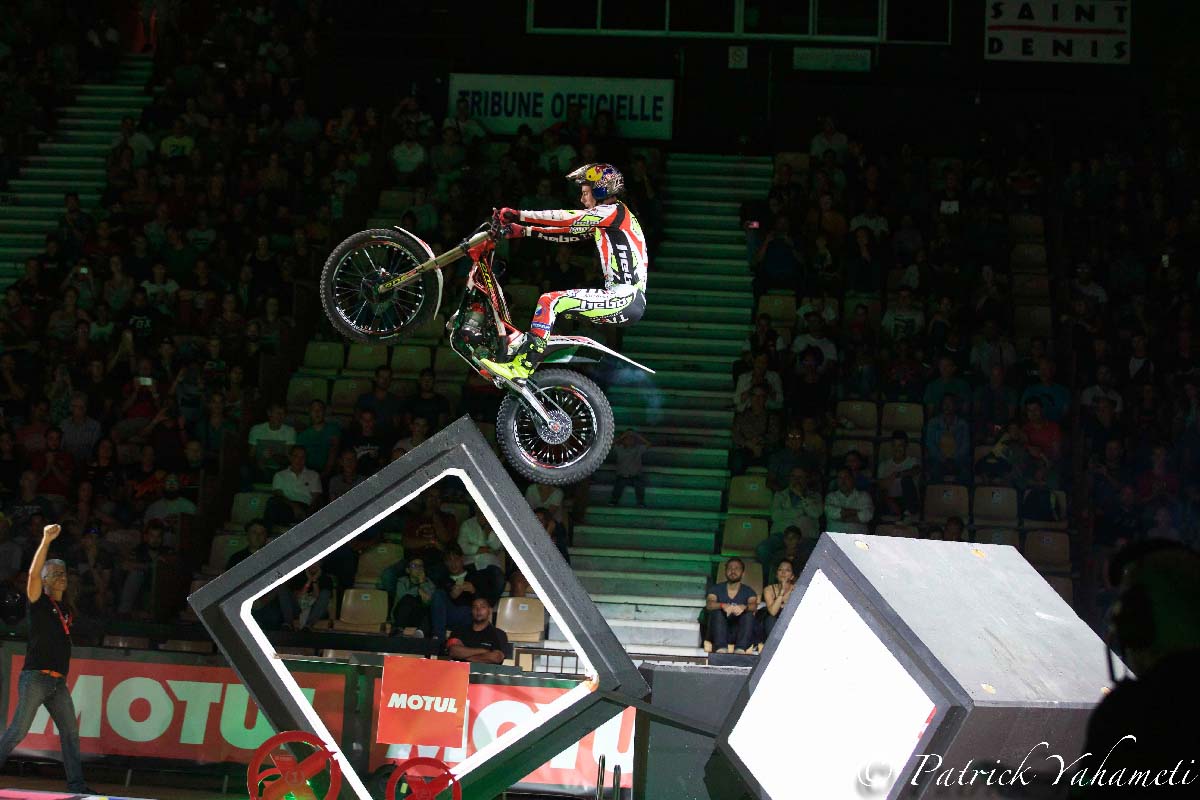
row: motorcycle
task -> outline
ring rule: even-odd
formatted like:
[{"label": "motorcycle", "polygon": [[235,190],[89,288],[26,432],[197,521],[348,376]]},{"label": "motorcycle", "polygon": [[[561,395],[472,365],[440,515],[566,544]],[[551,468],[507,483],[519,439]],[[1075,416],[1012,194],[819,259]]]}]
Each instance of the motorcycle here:
[{"label": "motorcycle", "polygon": [[505,459],[524,477],[534,482],[553,485],[571,484],[589,476],[606,460],[614,437],[614,419],[610,402],[596,383],[573,369],[556,367],[597,362],[608,355],[653,375],[654,371],[585,336],[549,335],[541,365],[528,379],[514,381],[489,373],[479,360],[512,353],[525,333],[514,326],[494,268],[495,245],[503,229],[495,215],[454,248],[436,256],[421,238],[400,228],[366,230],[349,236],[334,249],[322,269],[320,291],[322,306],[332,325],[345,337],[358,342],[380,345],[396,344],[438,314],[443,290],[442,269],[466,257],[472,262],[460,305],[446,323],[449,346],[468,366],[506,392],[496,420],[496,440]]}]

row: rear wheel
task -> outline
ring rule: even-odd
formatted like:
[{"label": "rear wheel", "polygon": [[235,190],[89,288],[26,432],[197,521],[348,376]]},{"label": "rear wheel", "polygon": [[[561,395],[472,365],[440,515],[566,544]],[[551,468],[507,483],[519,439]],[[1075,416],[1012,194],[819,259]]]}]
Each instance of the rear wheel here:
[{"label": "rear wheel", "polygon": [[501,403],[496,426],[497,441],[506,460],[524,477],[537,483],[559,485],[574,483],[591,475],[604,461],[610,450],[614,434],[613,412],[605,395],[593,381],[576,372],[562,369],[547,369],[536,372],[528,381],[550,413],[553,425],[549,425],[517,395],[510,392]]},{"label": "rear wheel", "polygon": [[385,281],[411,269],[429,259],[432,255],[420,240],[408,233],[393,229],[372,229],[353,234],[335,248],[325,263],[321,278],[321,299],[324,310],[332,325],[344,336],[356,342],[382,344],[399,339],[404,332],[420,326],[432,317],[439,302],[440,282],[437,274],[431,271],[422,275],[414,282],[381,296],[375,293],[375,288]]}]

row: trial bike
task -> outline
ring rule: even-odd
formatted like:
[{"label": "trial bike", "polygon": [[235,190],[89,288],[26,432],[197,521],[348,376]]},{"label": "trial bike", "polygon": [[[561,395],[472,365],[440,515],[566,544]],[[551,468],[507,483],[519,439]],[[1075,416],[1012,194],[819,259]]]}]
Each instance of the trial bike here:
[{"label": "trial bike", "polygon": [[435,257],[429,245],[411,232],[398,228],[365,230],[348,237],[334,249],[323,267],[320,291],[323,308],[334,328],[352,341],[380,345],[398,344],[438,313],[443,293],[443,269],[465,257],[471,261],[466,286],[458,307],[446,323],[449,347],[480,375],[506,391],[496,420],[496,440],[504,457],[523,477],[538,483],[557,485],[573,483],[590,476],[607,458],[614,436],[613,410],[606,396],[593,380],[563,365],[594,363],[609,355],[650,374],[654,371],[586,336],[552,335],[547,338],[543,361],[529,379],[513,381],[489,373],[479,360],[498,356],[503,359],[524,332],[514,326],[494,265],[496,243],[503,229],[495,214],[458,245]]}]

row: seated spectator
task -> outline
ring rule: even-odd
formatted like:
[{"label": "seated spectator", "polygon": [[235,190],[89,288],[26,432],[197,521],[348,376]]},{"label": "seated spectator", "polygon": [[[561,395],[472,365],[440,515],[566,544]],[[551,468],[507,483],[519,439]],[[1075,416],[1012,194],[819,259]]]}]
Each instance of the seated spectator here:
[{"label": "seated spectator", "polygon": [[944,525],[940,528],[935,528],[931,533],[929,538],[939,540],[959,542],[966,541],[965,526],[961,517],[953,516],[947,519]]},{"label": "seated spectator", "polygon": [[771,507],[770,534],[781,538],[784,531],[792,526],[800,529],[804,535],[814,537],[819,535],[819,520],[823,510],[823,501],[819,492],[814,488],[811,473],[802,467],[796,467],[791,470],[788,483],[784,488],[774,492]]},{"label": "seated spectator", "polygon": [[485,515],[478,510],[473,516],[465,520],[458,528],[457,542],[464,555],[467,564],[477,571],[488,573],[494,593],[487,596],[496,601],[504,582],[504,546]]},{"label": "seated spectator", "polygon": [[999,367],[1003,372],[1016,364],[1017,358],[1015,349],[1011,343],[1000,334],[996,321],[988,319],[983,323],[982,338],[972,347],[970,357],[970,364],[975,373],[979,375],[989,375],[993,369]]},{"label": "seated spectator", "polygon": [[791,234],[791,222],[786,214],[778,214],[773,221],[771,229],[765,233],[763,240],[753,258],[753,264],[755,277],[753,289],[756,297],[774,289],[794,290],[800,280],[803,263],[803,256]]},{"label": "seated spectator", "polygon": [[330,503],[352,488],[367,478],[358,471],[358,460],[353,450],[343,450],[338,459],[340,471],[329,479],[328,499]]},{"label": "seated spectator", "polygon": [[284,627],[300,631],[309,630],[316,623],[328,617],[333,592],[335,587],[333,577],[323,571],[320,563],[307,566],[302,576],[291,582],[289,589],[278,593],[282,614]]},{"label": "seated spectator", "polygon": [[826,530],[847,533],[868,533],[868,526],[874,515],[874,505],[868,493],[854,488],[853,474],[844,467],[837,471],[836,487],[825,495],[825,504]]},{"label": "seated spectator", "polygon": [[414,417],[411,422],[410,427],[409,436],[396,442],[394,446],[393,450],[398,449],[405,453],[409,452],[424,442],[428,439],[430,422],[424,417]]},{"label": "seated spectator", "polygon": [[1104,395],[1097,395],[1090,413],[1084,417],[1082,428],[1086,445],[1090,455],[1100,455],[1109,440],[1125,438],[1125,427],[1119,419],[1111,398]]},{"label": "seated spectator", "polygon": [[826,325],[818,310],[812,309],[805,314],[805,330],[798,333],[791,343],[795,361],[795,368],[798,372],[802,368],[805,357],[815,354],[817,361],[817,372],[822,375],[828,374],[837,366],[839,359],[837,345],[828,337]]},{"label": "seated spectator", "polygon": [[436,587],[431,606],[431,619],[433,627],[433,638],[440,639],[448,628],[452,629],[469,623],[472,603],[477,598],[488,599],[492,593],[491,577],[466,565],[462,551],[456,542],[452,541],[445,546],[441,562],[443,578],[433,580]]},{"label": "seated spectator", "polygon": [[[760,313],[755,320],[755,326],[751,333],[749,338],[743,345],[743,353],[748,353],[752,357],[764,352],[777,353],[780,348],[780,337],[778,331],[773,327],[770,315],[766,313]],[[776,369],[778,364],[769,364],[769,368]],[[557,252],[565,252],[561,250]]]},{"label": "seated spectator", "polygon": [[428,571],[437,579],[443,562],[443,556],[451,547],[458,549],[456,541],[457,530],[454,516],[441,510],[441,493],[436,487],[430,487],[423,492],[405,526],[402,538],[405,554],[410,557],[420,556],[426,563]]},{"label": "seated spectator", "polygon": [[35,516],[48,517],[53,509],[50,501],[38,492],[39,476],[32,470],[27,470],[21,473],[17,493],[7,498],[4,504],[4,513],[10,521],[14,530],[23,531],[27,529],[31,519]]},{"label": "seated spectator", "polygon": [[431,635],[431,611],[435,586],[426,574],[423,558],[415,557],[403,562],[405,574],[399,575],[395,565],[386,569],[379,579],[377,586],[387,591],[390,599],[388,619],[392,636],[406,628],[417,628],[425,635]]},{"label": "seated spectator", "polygon": [[926,461],[929,480],[934,483],[950,482],[965,483],[969,480],[971,455],[970,432],[966,421],[958,416],[958,401],[954,394],[946,394],[941,399],[941,414],[929,420],[926,425],[925,438]]},{"label": "seated spectator", "polygon": [[1146,506],[1163,503],[1172,504],[1178,500],[1181,484],[1179,475],[1175,472],[1170,462],[1169,451],[1166,445],[1156,444],[1152,449],[1149,467],[1138,474],[1136,484],[1138,502]]},{"label": "seated spectator", "polygon": [[631,428],[624,431],[614,443],[611,450],[615,466],[615,475],[609,505],[615,506],[619,503],[626,487],[633,487],[638,507],[645,508],[645,488],[646,484],[642,459],[645,451],[651,447],[650,442]]},{"label": "seated spectator", "polygon": [[1034,467],[1033,475],[1021,496],[1020,507],[1020,516],[1025,523],[1058,522],[1066,518],[1067,509],[1059,507],[1058,498],[1048,481],[1048,471],[1044,465],[1039,464]]},{"label": "seated spectator", "polygon": [[321,475],[323,479],[330,479],[339,462],[341,427],[337,422],[326,417],[326,404],[317,398],[310,403],[309,412],[309,425],[296,434],[296,444],[305,447],[307,466]]},{"label": "seated spectator", "polygon": [[63,450],[71,456],[77,465],[83,465],[89,461],[96,444],[103,434],[100,423],[88,415],[88,403],[86,395],[77,391],[70,397],[70,415],[60,423]]},{"label": "seated spectator", "polygon": [[913,294],[911,289],[907,287],[901,287],[895,304],[889,307],[888,311],[884,314],[881,324],[881,329],[887,342],[895,342],[899,340],[912,338],[920,334],[925,329],[925,320],[924,313],[920,308],[913,306]]},{"label": "seated spectator", "polygon": [[[952,395],[958,400],[964,401],[961,409],[956,403],[956,411],[969,412],[970,387],[965,380],[958,376],[958,367],[953,358],[943,355],[938,361],[938,376],[927,384],[924,391],[923,398],[927,417],[932,417],[944,408],[943,399],[946,395]],[[936,449],[929,446],[927,437],[927,450]]]},{"label": "seated spectator", "polygon": [[763,614],[762,619],[764,640],[769,637],[785,605],[792,596],[797,577],[794,565],[789,559],[785,558],[779,562],[775,572],[776,582],[764,587],[762,601]]},{"label": "seated spectator", "polygon": [[921,469],[920,461],[908,453],[909,444],[908,435],[903,431],[895,431],[892,436],[889,452],[887,458],[881,458],[876,471],[881,499],[888,515],[897,516],[904,520],[920,514],[920,499],[919,484]]},{"label": "seated spectator", "polygon": [[1026,448],[1036,464],[1042,465],[1051,479],[1057,478],[1062,452],[1062,432],[1057,422],[1045,418],[1042,403],[1036,396],[1025,402],[1026,421],[1022,428],[1026,443]]},{"label": "seated spectator", "polygon": [[374,475],[384,464],[392,442],[378,429],[375,413],[367,408],[357,412],[358,425],[347,432],[341,442],[343,449],[354,453],[358,462],[358,471],[367,476]]},{"label": "seated spectator", "polygon": [[1037,399],[1041,408],[1042,416],[1049,422],[1058,423],[1066,416],[1070,405],[1070,392],[1066,387],[1054,381],[1056,370],[1053,360],[1043,357],[1038,364],[1038,382],[1026,387],[1021,398],[1021,405],[1027,409],[1030,400]]},{"label": "seated spectator", "polygon": [[52,426],[45,435],[45,449],[31,458],[31,466],[38,476],[37,491],[44,495],[64,498],[69,494],[74,478],[76,463],[72,455],[62,449],[62,430]]},{"label": "seated spectator", "polygon": [[987,383],[975,390],[972,406],[973,412],[973,432],[976,445],[992,444],[996,442],[1009,424],[1017,418],[1017,394],[1007,383],[1006,368],[996,363],[985,371],[988,377]]},{"label": "seated spectator", "polygon": [[742,559],[734,557],[725,562],[725,582],[710,585],[706,594],[707,628],[707,641],[711,643],[711,652],[733,651],[745,653],[754,645],[754,614],[759,601],[753,589],[741,582],[746,567]]},{"label": "seated spectator", "polygon": [[783,447],[771,452],[768,459],[768,483],[773,490],[777,490],[788,485],[792,471],[797,467],[818,472],[822,469],[821,458],[805,448],[805,434],[802,423],[794,421],[788,424],[787,433],[783,440]]},{"label": "seated spectator", "polygon": [[179,476],[172,472],[165,477],[163,484],[163,495],[147,506],[143,516],[143,522],[148,522],[152,520],[162,520],[177,536],[178,528],[172,523],[181,515],[196,515],[197,507],[193,501],[181,495],[181,484]]},{"label": "seated spectator", "polygon": [[[113,602],[112,582],[113,560],[103,547],[100,540],[100,529],[90,526],[84,531],[75,550],[68,559],[68,570],[78,579],[71,582],[72,602],[83,615],[95,617],[107,615],[111,610]],[[0,583],[5,582],[4,544],[6,532],[0,524]]]},{"label": "seated spectator", "polygon": [[[148,599],[152,604],[156,586],[155,582],[159,568],[175,561],[175,551],[163,543],[165,527],[160,520],[152,520],[143,527],[141,542],[122,566],[125,575],[121,590],[117,612],[123,616],[133,615],[141,620],[151,617],[150,610],[146,604]],[[149,597],[144,596],[144,590],[149,590]]]},{"label": "seated spectator", "polygon": [[282,403],[273,403],[268,410],[268,420],[251,427],[247,438],[251,462],[259,475],[270,475],[285,467],[289,462],[289,450],[296,442],[296,433],[293,427],[285,423],[286,409]]},{"label": "seated spectator", "polygon": [[320,476],[306,466],[307,454],[302,446],[294,445],[289,452],[289,465],[287,469],[281,470],[274,475],[272,483],[272,495],[267,504],[266,517],[270,524],[289,527],[306,518],[317,507],[323,491]]},{"label": "seated spectator", "polygon": [[750,405],[751,391],[757,387],[765,387],[767,394],[766,408],[773,411],[782,410],[784,398],[782,384],[778,373],[769,368],[769,356],[765,353],[759,353],[753,357],[752,370],[739,376],[734,392],[734,406],[737,411],[745,411]]},{"label": "seated spectator", "polygon": [[751,398],[749,408],[734,415],[731,460],[730,468],[733,475],[742,475],[749,466],[765,466],[768,453],[780,441],[779,422],[777,415],[767,409],[768,391],[765,386],[756,386],[751,391]]},{"label": "seated spectator", "polygon": [[921,362],[913,355],[913,343],[907,339],[900,339],[895,343],[893,353],[883,366],[882,387],[886,400],[894,402],[922,402],[924,395],[924,388]]},{"label": "seated spectator", "polygon": [[453,660],[475,663],[503,664],[509,644],[505,632],[492,624],[492,604],[484,597],[476,597],[471,603],[469,608],[470,622],[455,627],[446,642],[446,655]]},{"label": "seated spectator", "polygon": [[386,366],[380,366],[375,371],[371,390],[359,396],[355,405],[358,410],[369,410],[374,412],[376,423],[383,435],[395,438],[395,434],[399,431],[403,420],[404,407],[401,398],[391,390],[393,375],[391,368]]},{"label": "seated spectator", "polygon": [[435,390],[435,372],[429,368],[425,368],[419,373],[417,394],[407,401],[406,405],[409,425],[416,417],[423,417],[429,422],[431,430],[440,430],[448,423],[450,416],[450,404],[446,397]]},{"label": "seated spectator", "polygon": [[1133,483],[1132,471],[1126,462],[1123,442],[1117,437],[1106,442],[1102,457],[1098,458],[1093,454],[1089,457],[1088,470],[1090,478],[1091,496],[1093,506],[1099,514],[1105,514],[1114,510],[1118,504],[1122,488]]}]

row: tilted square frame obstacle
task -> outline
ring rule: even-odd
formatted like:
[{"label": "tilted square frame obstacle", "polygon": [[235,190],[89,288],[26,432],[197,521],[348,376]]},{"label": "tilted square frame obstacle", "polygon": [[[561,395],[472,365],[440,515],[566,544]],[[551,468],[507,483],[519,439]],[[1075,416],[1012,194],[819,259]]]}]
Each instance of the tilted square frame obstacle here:
[{"label": "tilted square frame obstacle", "polygon": [[490,797],[510,786],[630,705],[649,695],[648,685],[582,585],[561,556],[484,437],[469,418],[463,417],[300,523],[190,596],[189,602],[275,731],[300,730],[317,735],[330,749],[346,777],[345,790],[363,800],[371,797],[364,783],[307,700],[251,613],[253,602],[317,562],[448,475],[460,478],[513,559],[573,646],[589,679],[453,768],[468,797]]}]

